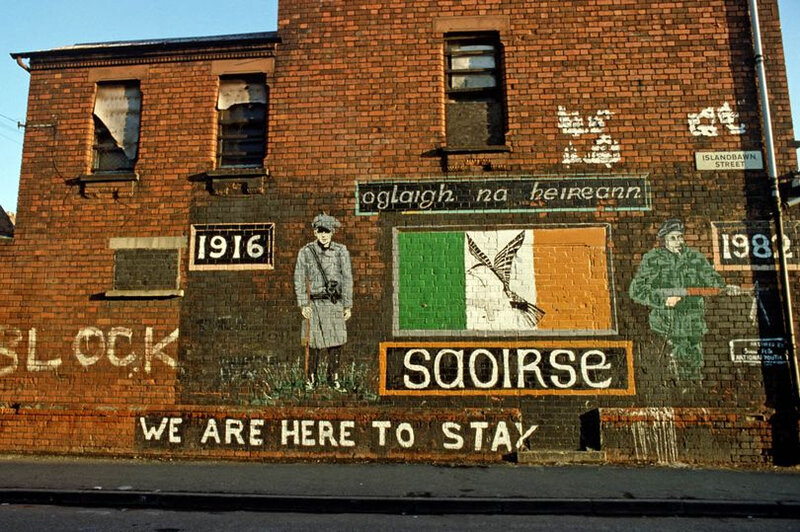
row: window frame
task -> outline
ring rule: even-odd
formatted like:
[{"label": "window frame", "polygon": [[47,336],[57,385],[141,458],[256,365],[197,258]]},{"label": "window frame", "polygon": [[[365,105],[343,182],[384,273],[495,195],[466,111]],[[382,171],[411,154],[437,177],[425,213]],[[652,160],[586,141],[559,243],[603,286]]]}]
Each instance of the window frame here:
[{"label": "window frame", "polygon": [[[444,62],[445,124],[446,152],[478,152],[509,151],[506,144],[507,122],[507,105],[504,78],[504,49],[498,31],[459,31],[444,34]],[[478,103],[483,101],[488,105],[493,103],[499,106],[499,125],[495,128],[487,131],[487,138],[484,143],[467,144],[455,143],[449,133],[448,108],[460,102],[473,102]],[[457,75],[465,78],[490,75],[494,81],[493,86],[453,87],[453,80]],[[493,57],[494,67],[454,68],[454,58]],[[459,50],[459,47],[486,46],[491,47],[491,54],[484,50]],[[495,137],[494,143],[491,137]]]},{"label": "window frame", "polygon": [[[91,175],[95,175],[102,179],[104,175],[130,175],[134,174],[139,158],[139,151],[141,139],[141,127],[143,107],[143,94],[141,88],[141,81],[137,79],[115,79],[98,81],[95,84],[95,91],[92,109],[92,144],[91,173],[86,180],[91,181]],[[101,87],[109,87],[112,86],[120,86],[126,89],[135,88],[138,93],[139,110],[138,111],[136,133],[136,155],[131,159],[125,154],[124,150],[113,137],[108,127],[96,114],[97,110],[98,96]],[[111,166],[102,163],[103,154],[110,154],[115,152],[120,159],[124,158],[129,163],[123,166],[119,165]]]},{"label": "window frame", "polygon": [[[180,288],[182,280],[182,250],[187,247],[187,240],[185,236],[177,237],[111,237],[109,243],[109,247],[113,252],[113,262],[111,282],[112,288],[104,292],[103,296],[107,299],[158,299],[184,297],[184,290]],[[118,251],[154,251],[156,250],[175,252],[175,267],[176,275],[174,287],[170,288],[163,287],[157,288],[142,287],[138,288],[120,288],[118,284]]]},{"label": "window frame", "polygon": [[[235,74],[223,74],[219,76],[220,88],[225,80],[242,80],[248,83],[258,83],[263,85],[265,94],[265,102],[236,103],[225,109],[219,109],[219,98],[216,107],[216,141],[215,168],[219,171],[234,170],[255,170],[264,168],[264,160],[267,154],[268,121],[269,117],[269,90],[264,73],[239,73]],[[245,155],[238,154],[238,158],[251,159],[251,162],[225,162],[225,158],[235,159],[237,155],[225,149],[227,141],[234,145],[238,145],[237,140],[237,135],[226,133],[224,129],[236,123],[225,119],[240,106],[261,106],[260,114],[262,119],[254,122],[256,124],[261,123],[258,139],[261,147],[260,152],[245,152]],[[256,135],[251,135],[238,140],[256,142]],[[246,118],[238,123],[247,125],[249,120]]]}]

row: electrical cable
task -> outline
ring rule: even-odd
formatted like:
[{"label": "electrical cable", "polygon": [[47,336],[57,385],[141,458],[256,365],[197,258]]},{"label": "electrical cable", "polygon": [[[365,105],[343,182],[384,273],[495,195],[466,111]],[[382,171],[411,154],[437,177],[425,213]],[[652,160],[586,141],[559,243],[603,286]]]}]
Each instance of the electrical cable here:
[{"label": "electrical cable", "polygon": [[20,146],[22,146],[22,143],[17,140],[7,136],[2,133],[0,133],[0,137],[1,137],[11,142]]},{"label": "electrical cable", "polygon": [[0,117],[10,121],[14,123],[19,127],[19,126],[21,123],[19,120],[11,118],[10,116],[0,113]]}]

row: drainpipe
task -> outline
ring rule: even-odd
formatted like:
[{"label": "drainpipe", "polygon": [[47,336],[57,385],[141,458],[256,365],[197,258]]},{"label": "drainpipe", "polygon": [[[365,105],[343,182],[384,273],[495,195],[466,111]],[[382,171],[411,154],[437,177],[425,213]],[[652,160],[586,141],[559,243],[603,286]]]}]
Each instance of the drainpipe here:
[{"label": "drainpipe", "polygon": [[24,63],[23,58],[22,56],[16,56],[15,58],[18,65],[27,72],[30,73],[30,67]]},{"label": "drainpipe", "polygon": [[786,316],[788,329],[787,340],[789,352],[789,362],[792,368],[795,387],[795,399],[800,401],[800,372],[795,354],[795,329],[790,284],[786,257],[783,244],[784,238],[784,230],[782,206],[778,181],[778,176],[773,137],[772,124],[769,101],[758,11],[757,0],[749,0],[755,58],[755,65],[758,78],[763,120],[763,130],[770,183],[775,204],[774,211],[776,230],[777,244],[784,310]]}]

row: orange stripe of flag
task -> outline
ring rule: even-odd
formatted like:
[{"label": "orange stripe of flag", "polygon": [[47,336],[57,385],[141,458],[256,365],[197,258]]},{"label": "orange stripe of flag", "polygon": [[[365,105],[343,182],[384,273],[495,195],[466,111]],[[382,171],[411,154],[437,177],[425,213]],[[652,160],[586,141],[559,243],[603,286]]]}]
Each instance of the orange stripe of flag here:
[{"label": "orange stripe of flag", "polygon": [[612,319],[607,257],[606,227],[575,227],[571,228],[534,229],[534,267],[537,298],[536,304],[547,313],[537,327],[541,330],[606,330],[612,328]]}]

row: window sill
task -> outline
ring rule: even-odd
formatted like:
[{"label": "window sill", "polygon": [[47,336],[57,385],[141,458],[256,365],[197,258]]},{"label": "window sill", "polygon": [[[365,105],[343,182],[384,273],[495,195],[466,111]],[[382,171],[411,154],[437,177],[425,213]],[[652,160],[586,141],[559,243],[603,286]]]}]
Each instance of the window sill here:
[{"label": "window sill", "polygon": [[139,182],[139,174],[135,172],[96,172],[94,173],[81,175],[77,177],[75,181],[79,184],[113,182]]},{"label": "window sill", "polygon": [[189,181],[196,181],[205,182],[207,190],[214,195],[226,196],[231,195],[235,196],[242,195],[265,194],[267,179],[270,175],[269,169],[262,167],[234,167],[230,168],[222,168],[211,170],[189,177]]},{"label": "window sill", "polygon": [[510,147],[505,145],[498,145],[496,146],[473,146],[451,147],[443,147],[439,148],[440,153],[445,155],[458,154],[489,153],[509,153],[512,151]]},{"label": "window sill", "polygon": [[175,290],[111,290],[104,293],[104,297],[108,299],[162,299],[180,297],[184,297],[184,291],[179,289]]},{"label": "window sill", "polygon": [[268,169],[263,167],[235,167],[233,168],[224,168],[208,171],[205,174],[206,178],[210,180],[221,179],[238,179],[249,178],[268,177],[270,174]]}]

